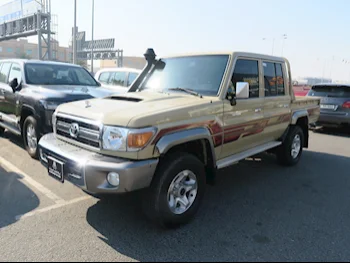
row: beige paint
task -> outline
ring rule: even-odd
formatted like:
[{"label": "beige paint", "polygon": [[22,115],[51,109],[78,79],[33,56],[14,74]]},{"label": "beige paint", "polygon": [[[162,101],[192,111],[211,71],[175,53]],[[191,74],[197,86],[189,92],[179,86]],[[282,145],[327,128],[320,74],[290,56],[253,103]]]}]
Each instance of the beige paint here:
[{"label": "beige paint", "polygon": [[[158,133],[164,129],[212,121],[220,124],[224,129],[233,125],[245,125],[245,129],[249,130],[251,122],[260,122],[268,118],[270,126],[260,133],[246,137],[242,136],[237,140],[225,145],[217,145],[215,150],[217,159],[221,159],[267,142],[275,140],[283,134],[290,122],[278,123],[278,115],[291,114],[296,111],[319,107],[319,100],[309,99],[295,100],[289,80],[285,79],[285,86],[287,90],[287,96],[264,99],[264,81],[260,81],[260,91],[261,97],[257,99],[238,100],[237,105],[232,107],[225,98],[237,58],[248,58],[260,60],[270,60],[285,63],[284,59],[255,54],[232,53],[218,53],[230,55],[229,63],[217,97],[207,97],[201,98],[189,95],[160,93],[149,91],[144,91],[136,93],[130,93],[114,96],[137,98],[141,99],[141,102],[126,102],[110,98],[90,100],[91,107],[86,108],[86,101],[64,104],[58,108],[57,112],[94,120],[106,125],[135,128],[156,127]],[[138,152],[110,152],[102,151],[103,154],[133,159],[145,159],[158,157],[153,144],[149,144],[146,148]],[[258,114],[254,111],[258,108],[263,109]],[[226,136],[223,131],[217,135]],[[283,104],[289,107],[283,108]],[[317,115],[312,117],[316,119]]]}]

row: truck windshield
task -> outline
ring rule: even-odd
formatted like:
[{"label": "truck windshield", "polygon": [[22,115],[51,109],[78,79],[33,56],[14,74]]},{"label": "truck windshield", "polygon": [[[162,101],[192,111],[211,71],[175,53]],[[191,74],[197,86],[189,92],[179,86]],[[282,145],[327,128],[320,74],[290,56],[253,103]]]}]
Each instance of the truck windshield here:
[{"label": "truck windshield", "polygon": [[203,56],[195,56],[172,58],[162,60],[164,63],[164,67],[155,69],[151,74],[151,75],[144,85],[142,89],[171,92],[183,92],[187,89],[187,94],[191,94],[188,91],[193,91],[193,94],[198,93],[205,96],[217,96],[229,59],[229,55],[207,55]]},{"label": "truck windshield", "polygon": [[313,86],[309,93],[310,96],[323,97],[329,97],[346,98],[350,98],[350,86],[344,86],[338,85],[340,86],[333,86],[324,85],[320,86]]},{"label": "truck windshield", "polygon": [[37,63],[29,63],[25,65],[25,72],[27,83],[33,85],[66,85],[83,86],[87,86],[98,87],[99,86],[96,80],[83,68],[66,65],[51,64]]}]

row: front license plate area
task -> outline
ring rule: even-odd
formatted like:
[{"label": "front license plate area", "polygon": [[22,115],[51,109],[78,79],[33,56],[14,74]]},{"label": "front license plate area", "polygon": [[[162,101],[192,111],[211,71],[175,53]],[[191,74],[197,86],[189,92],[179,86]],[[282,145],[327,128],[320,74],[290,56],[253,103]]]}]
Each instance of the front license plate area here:
[{"label": "front license plate area", "polygon": [[49,176],[50,176],[62,183],[64,183],[64,164],[63,162],[51,157],[48,157],[48,172]]}]

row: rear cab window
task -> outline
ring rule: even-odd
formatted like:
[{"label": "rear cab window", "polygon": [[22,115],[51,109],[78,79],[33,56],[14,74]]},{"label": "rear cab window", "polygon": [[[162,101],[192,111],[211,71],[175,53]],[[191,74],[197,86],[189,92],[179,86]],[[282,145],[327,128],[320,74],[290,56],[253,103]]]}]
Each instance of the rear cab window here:
[{"label": "rear cab window", "polygon": [[284,76],[282,63],[269,62],[263,61],[264,78],[265,92],[265,97],[269,97],[284,96],[286,95],[285,88],[285,78]]}]

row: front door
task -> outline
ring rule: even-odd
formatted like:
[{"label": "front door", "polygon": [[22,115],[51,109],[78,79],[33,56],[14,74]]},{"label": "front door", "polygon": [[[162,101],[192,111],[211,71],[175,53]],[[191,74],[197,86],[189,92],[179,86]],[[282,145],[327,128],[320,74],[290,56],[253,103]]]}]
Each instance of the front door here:
[{"label": "front door", "polygon": [[264,114],[263,110],[264,100],[261,96],[259,61],[254,59],[242,59],[237,60],[232,80],[233,88],[235,90],[237,82],[247,82],[250,84],[249,99],[237,99],[237,106],[231,106],[230,102],[226,101],[224,104],[224,144],[220,160],[231,155],[253,148],[264,143],[262,134],[265,125],[264,120]]},{"label": "front door", "polygon": [[[18,90],[14,92],[8,83],[8,88],[5,93],[5,99],[7,106],[9,110],[8,113],[8,117],[12,118],[13,124],[16,124],[18,115],[19,115],[18,108],[17,100],[18,94],[22,91]],[[12,80],[17,79],[17,83],[20,84],[22,81],[22,75],[21,68],[19,64],[13,63],[10,70],[8,80],[8,82],[14,81]]]}]

